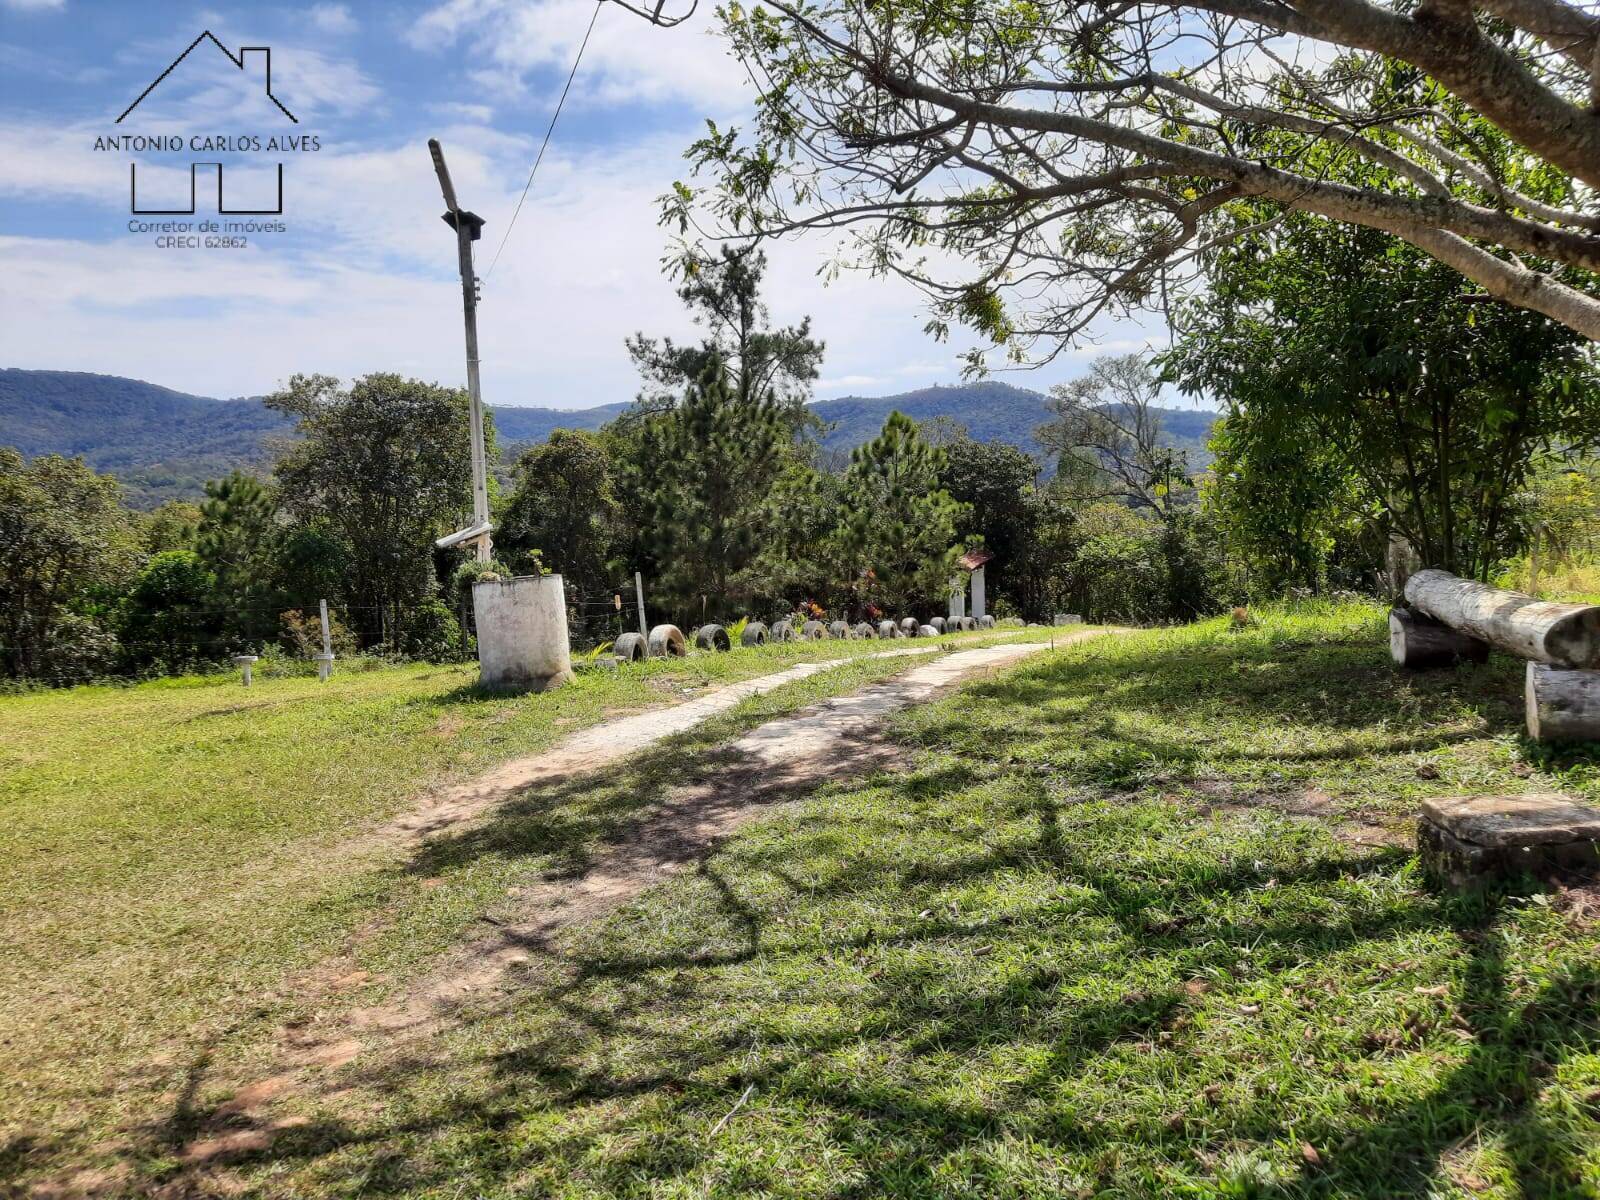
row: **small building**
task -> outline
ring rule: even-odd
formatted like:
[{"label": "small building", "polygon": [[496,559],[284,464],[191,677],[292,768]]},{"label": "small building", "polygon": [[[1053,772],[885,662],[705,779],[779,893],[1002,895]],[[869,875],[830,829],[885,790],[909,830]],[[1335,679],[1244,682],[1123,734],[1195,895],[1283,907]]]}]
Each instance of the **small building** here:
[{"label": "small building", "polygon": [[961,572],[952,577],[949,604],[949,617],[958,619],[970,614],[965,612],[969,577],[971,597],[971,616],[976,619],[986,615],[985,566],[993,557],[992,553],[982,548],[977,548],[960,556],[956,563]]}]

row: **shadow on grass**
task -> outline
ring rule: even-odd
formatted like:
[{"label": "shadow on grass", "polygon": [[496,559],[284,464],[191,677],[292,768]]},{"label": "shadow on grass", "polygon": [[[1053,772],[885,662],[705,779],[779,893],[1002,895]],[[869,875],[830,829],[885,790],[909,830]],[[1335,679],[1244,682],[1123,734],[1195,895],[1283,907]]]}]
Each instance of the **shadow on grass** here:
[{"label": "shadow on grass", "polygon": [[[825,800],[789,820],[782,839],[755,840],[703,861],[678,914],[705,932],[690,949],[600,928],[557,949],[539,946],[511,1011],[474,1018],[451,1038],[357,1072],[356,1086],[391,1101],[367,1118],[322,1117],[230,1162],[301,1168],[330,1192],[395,1197],[436,1189],[540,1195],[576,1180],[591,1194],[805,1192],[805,1172],[825,1160],[845,1163],[812,1194],[847,1197],[973,1194],[1429,1197],[1439,1193],[1442,1158],[1475,1133],[1498,1138],[1520,1196],[1582,1196],[1582,1145],[1551,1119],[1538,1094],[1567,1059],[1600,1052],[1600,967],[1582,960],[1548,973],[1526,999],[1512,995],[1500,897],[1448,901],[1402,886],[1411,856],[1391,848],[1359,853],[1317,832],[1273,826],[1216,856],[1174,809],[1102,800],[1119,776],[1098,760],[1065,781],[1011,767],[1021,750],[1083,729],[1092,704],[1172,706],[1195,672],[1221,677],[1195,693],[1263,721],[1357,731],[1355,709],[1318,699],[1361,682],[1368,706],[1407,699],[1385,751],[1450,744],[1460,733],[1429,733],[1429,724],[1476,710],[1491,733],[1507,728],[1489,697],[1501,681],[1489,671],[1458,686],[1375,671],[1369,651],[1335,646],[1314,688],[1265,688],[1231,670],[1238,657],[1209,652],[1178,670],[1155,654],[1063,659],[966,690],[961,718],[940,710],[918,740],[962,752],[895,780],[867,816]],[[1420,937],[1448,943],[1466,961],[1452,1003],[1470,1041],[1436,1030],[1282,1071],[1316,1100],[1255,1086],[1249,1061],[1206,1075],[1206,989],[1249,997],[1248,981],[1341,957],[1384,964]],[[716,768],[709,735],[681,739],[630,762],[603,785],[571,780],[527,792],[483,825],[429,844],[412,867],[429,875],[484,855],[540,855],[558,873],[582,874],[599,844],[628,839],[664,794]],[[941,828],[983,787],[1023,833],[939,856],[895,840],[903,826]],[[1386,1059],[1436,1060],[1453,1057],[1418,1094],[1364,1096],[1350,1079]],[[1319,1160],[1261,1177],[1229,1165],[1231,1153],[1304,1142],[1324,1148]],[[932,896],[1008,896],[1027,877],[1028,901],[965,918]],[[1148,738],[1129,752],[1177,764],[1199,761],[1181,745]],[[851,909],[856,897],[917,897],[918,913]],[[833,917],[799,929],[781,917],[795,905]],[[1049,1180],[1026,1172],[1064,1158],[1074,1165]],[[945,1077],[977,1071],[979,1084],[959,1089]],[[873,854],[848,837],[852,823],[866,829]],[[729,1118],[752,1095],[749,1129]],[[757,1004],[743,988],[774,979]],[[1238,982],[1242,946],[1256,975]]]},{"label": "shadow on grass", "polygon": [[[526,1031],[499,1031],[512,1044],[486,1054],[481,1087],[446,1089],[448,1099],[396,1107],[401,1117],[354,1126],[333,1119],[286,1131],[269,1151],[245,1153],[238,1162],[326,1162],[328,1185],[349,1181],[339,1162],[354,1148],[364,1195],[409,1195],[434,1186],[509,1181],[552,1156],[603,1194],[645,1194],[641,1181],[693,1188],[714,1148],[706,1131],[752,1087],[816,1131],[831,1153],[857,1155],[856,1169],[827,1195],[949,1196],[953,1161],[988,1154],[1000,1132],[1045,1156],[1068,1153],[1092,1163],[1115,1164],[1118,1147],[1137,1141],[1183,1166],[1200,1194],[1427,1196],[1437,1195],[1439,1157],[1474,1131],[1501,1134],[1523,1197],[1576,1195],[1578,1147],[1544,1123],[1534,1098],[1566,1055],[1600,1050],[1600,969],[1585,963],[1551,977],[1527,1003],[1509,1001],[1495,903],[1449,902],[1405,892],[1339,925],[1271,917],[1185,922],[1151,919],[1264,888],[1293,889],[1395,874],[1407,858],[1393,850],[1354,856],[1332,846],[1305,861],[1243,862],[1199,876],[1185,856],[1145,852],[1136,878],[1083,848],[1080,829],[1063,830],[1058,804],[1033,800],[1037,836],[1003,854],[973,854],[933,872],[913,864],[856,862],[824,883],[788,881],[808,897],[1003,880],[1021,860],[1047,869],[1081,896],[1070,915],[1048,908],[978,922],[926,915],[900,929],[768,939],[764,915],[712,859],[700,871],[708,889],[701,920],[725,928],[734,945],[709,953],[615,953],[602,944],[534,969],[518,1008],[551,1014]],[[1342,1112],[1296,1112],[1292,1098],[1262,1092],[1233,1102],[1198,1142],[1168,1120],[1117,1117],[1036,1103],[1168,1037],[1171,1055],[1196,1049],[1185,1019],[1196,1003],[1180,981],[1224,975],[1247,944],[1258,963],[1296,962],[1427,932],[1449,932],[1470,955],[1457,1005],[1473,1030],[1472,1050],[1421,1098],[1376,1112],[1359,1102]],[[1161,964],[1171,982],[1100,999],[1050,1003],[1069,967],[1025,964],[997,979],[946,987],[939,956],[983,954],[1049,938],[1063,920],[1111,926],[1100,942],[1136,944],[1140,961]],[[761,958],[810,973],[868,951],[882,964],[865,999],[844,1023],[784,1023],[780,1034],[756,1011],[709,1023],[659,1020],[660,1014],[714,1010],[731,1002],[718,980],[725,969]],[[900,1061],[953,1065],[1006,1045],[1047,1047],[1031,1069],[978,1096],[915,1087],[909,1074],[840,1069],[856,1051],[873,1048]],[[1291,1143],[1300,1137],[1332,1149],[1322,1164],[1266,1186],[1208,1192],[1203,1163],[1228,1146]],[[368,1071],[361,1085],[391,1096],[421,1088],[457,1063],[448,1045]],[[442,1137],[452,1142],[446,1162],[418,1163],[408,1151]],[[774,1163],[727,1191],[777,1186],[784,1172]],[[1084,1194],[1129,1184],[1108,1164]],[[517,1133],[529,1123],[562,1127],[550,1143]],[[807,987],[825,999],[828,984],[814,975]]]}]

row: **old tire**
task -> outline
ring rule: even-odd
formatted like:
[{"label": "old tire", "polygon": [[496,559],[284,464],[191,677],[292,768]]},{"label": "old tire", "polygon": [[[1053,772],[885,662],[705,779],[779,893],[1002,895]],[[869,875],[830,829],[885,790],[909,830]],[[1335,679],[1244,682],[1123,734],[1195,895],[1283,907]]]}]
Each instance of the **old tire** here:
[{"label": "old tire", "polygon": [[939,635],[947,632],[947,621],[945,617],[936,617],[930,619],[928,623]]},{"label": "old tire", "polygon": [[977,619],[977,628],[982,630],[993,629],[996,623],[995,618],[990,615],[986,615]]},{"label": "old tire", "polygon": [[698,630],[695,637],[696,647],[703,650],[719,652],[731,650],[731,641],[727,632],[722,626],[714,623],[705,625]]},{"label": "old tire", "polygon": [[769,631],[770,640],[776,642],[786,642],[794,640],[796,636],[796,632],[791,621],[784,619],[780,619],[772,624]]},{"label": "old tire", "polygon": [[652,629],[649,638],[649,650],[651,658],[684,657],[687,653],[687,644],[684,634],[677,626],[670,624],[660,624]]},{"label": "old tire", "polygon": [[820,621],[806,621],[800,632],[801,638],[805,640],[824,640],[828,635],[828,630]]},{"label": "old tire", "polygon": [[854,636],[859,639],[875,639],[877,636],[877,629],[869,622],[863,621],[856,625],[854,631]]},{"label": "old tire", "polygon": [[649,657],[649,648],[645,637],[640,634],[629,632],[619,636],[612,647],[614,656],[624,662],[643,662]]},{"label": "old tire", "polygon": [[768,639],[769,633],[766,625],[757,621],[748,621],[741,634],[741,645],[745,647],[752,647],[764,645]]},{"label": "old tire", "polygon": [[899,623],[899,627],[906,637],[916,637],[921,624],[916,618],[910,617],[905,617]]},{"label": "old tire", "polygon": [[854,636],[852,627],[846,622],[842,620],[837,620],[828,624],[828,635],[835,639],[847,639]]},{"label": "old tire", "polygon": [[905,636],[893,620],[882,620],[878,626],[878,637],[882,639],[890,639]]}]

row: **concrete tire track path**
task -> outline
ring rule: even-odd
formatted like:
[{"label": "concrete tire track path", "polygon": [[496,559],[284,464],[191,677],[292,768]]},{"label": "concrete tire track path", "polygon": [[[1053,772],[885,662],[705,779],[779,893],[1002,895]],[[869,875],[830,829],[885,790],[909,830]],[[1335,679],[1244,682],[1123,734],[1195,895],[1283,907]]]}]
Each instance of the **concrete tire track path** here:
[{"label": "concrete tire track path", "polygon": [[[523,888],[511,912],[495,917],[492,931],[447,953],[432,971],[383,1003],[285,1032],[282,1057],[286,1070],[241,1088],[179,1155],[192,1166],[225,1161],[240,1152],[259,1152],[303,1119],[269,1120],[259,1110],[286,1093],[305,1091],[305,1069],[339,1067],[372,1050],[397,1045],[440,1030],[465,1000],[505,986],[516,969],[537,954],[558,954],[554,936],[571,925],[599,918],[709,854],[719,842],[778,802],[791,799],[827,782],[850,778],[901,761],[902,753],[881,728],[882,718],[1050,648],[1048,643],[1014,642],[946,653],[888,679],[759,726],[718,750],[719,762],[706,780],[672,790],[663,802],[642,814],[625,838],[601,848],[583,875],[542,882]],[[692,727],[745,699],[848,661],[827,659],[734,684],[683,704],[603,723],[571,736],[546,753],[519,759],[446,792],[390,825],[387,839],[413,845],[477,817],[524,789],[586,773]],[[354,968],[350,963],[326,966],[319,974],[338,985]],[[1107,631],[1089,630],[1055,640],[1057,648],[1100,636]],[[877,656],[928,655],[933,649],[907,649]]]}]

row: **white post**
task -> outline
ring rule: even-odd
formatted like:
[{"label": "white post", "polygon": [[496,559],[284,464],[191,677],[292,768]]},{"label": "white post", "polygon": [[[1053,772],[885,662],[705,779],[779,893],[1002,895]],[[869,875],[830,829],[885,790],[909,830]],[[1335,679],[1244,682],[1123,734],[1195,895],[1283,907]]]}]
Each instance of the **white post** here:
[{"label": "white post", "polygon": [[329,677],[331,670],[331,664],[335,657],[331,649],[331,638],[327,604],[325,598],[319,601],[319,613],[322,642],[322,653],[317,656],[319,680],[325,682]]},{"label": "white post", "polygon": [[975,619],[981,619],[986,615],[985,598],[985,566],[979,566],[971,573],[972,615]]},{"label": "white post", "polygon": [[242,668],[242,678],[243,686],[248,687],[252,686],[252,664],[257,660],[258,656],[250,655],[237,655],[232,658],[233,663]]},{"label": "white post", "polygon": [[638,622],[640,635],[648,640],[648,630],[645,612],[644,596],[641,572],[635,571],[635,580]]},{"label": "white post", "polygon": [[965,578],[963,573],[958,573],[951,578],[948,605],[948,620],[956,621],[965,616]]}]

